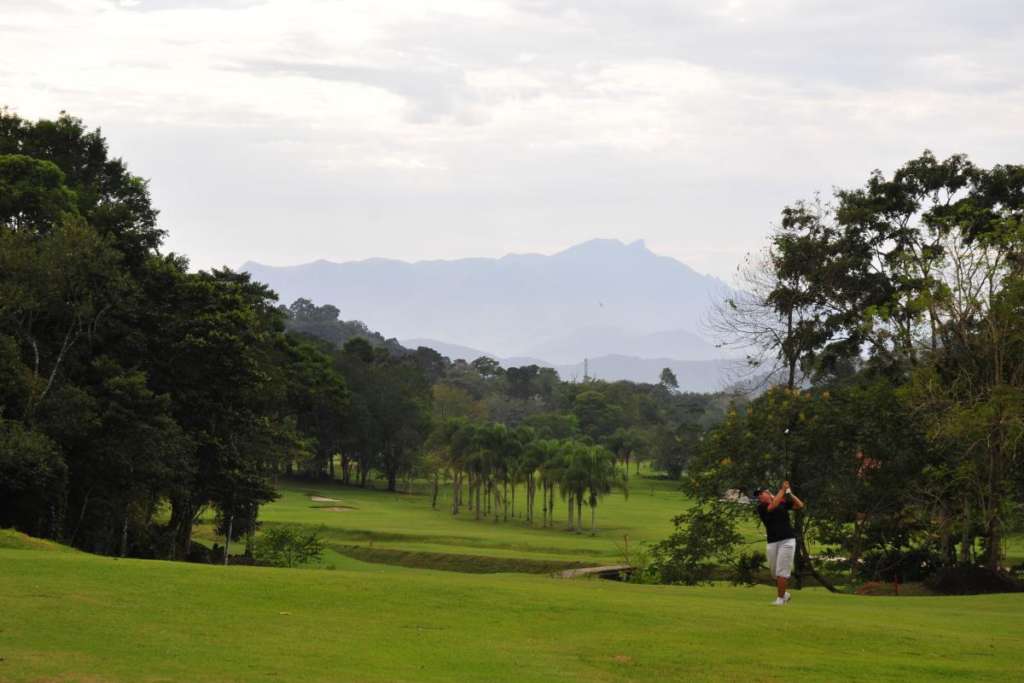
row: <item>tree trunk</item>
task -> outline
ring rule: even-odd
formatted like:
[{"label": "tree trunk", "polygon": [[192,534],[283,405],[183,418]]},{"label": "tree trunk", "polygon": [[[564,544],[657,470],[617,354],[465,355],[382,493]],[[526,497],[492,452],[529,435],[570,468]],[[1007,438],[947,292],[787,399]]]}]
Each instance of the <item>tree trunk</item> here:
[{"label": "tree trunk", "polygon": [[591,535],[595,535],[596,531],[595,525],[596,511],[596,505],[591,503],[591,525],[590,529]]},{"label": "tree trunk", "polygon": [[257,506],[254,504],[250,506],[249,518],[249,522],[246,534],[246,540],[244,554],[248,559],[253,557],[255,533],[257,510]]},{"label": "tree trunk", "polygon": [[580,531],[582,531],[582,509],[583,499],[582,494],[577,494],[575,498],[576,500],[577,513],[576,516],[577,525]]},{"label": "tree trunk", "polygon": [[993,516],[988,525],[988,537],[986,546],[985,561],[986,567],[990,570],[994,572],[999,570],[999,562],[1001,558],[1001,531],[998,517]]},{"label": "tree trunk", "polygon": [[128,537],[128,528],[129,518],[128,507],[126,503],[125,508],[123,522],[122,526],[120,548],[120,557],[126,557],[127,553]]},{"label": "tree trunk", "polygon": [[475,504],[475,518],[478,522],[481,518],[481,482],[477,481],[476,485]]},{"label": "tree trunk", "polygon": [[568,518],[567,531],[574,531],[574,505],[573,496],[571,492],[568,496]]},{"label": "tree trunk", "polygon": [[[814,566],[811,560],[805,544],[802,529],[797,531],[797,550],[796,555],[798,567],[805,567],[807,572],[821,585],[833,593],[839,593],[833,583],[821,575]],[[799,568],[797,574],[798,587],[802,586],[802,581],[801,576],[802,572]]]},{"label": "tree trunk", "polygon": [[224,555],[224,564],[226,567],[229,563],[229,555],[230,543],[233,532],[233,524],[234,514],[233,512],[229,515],[228,524],[225,536]]},{"label": "tree trunk", "polygon": [[67,544],[73,546],[79,530],[84,518],[90,498],[92,488],[85,493],[78,520],[69,540]]},{"label": "tree trunk", "polygon": [[432,509],[437,510],[437,502],[439,487],[439,478],[436,473],[433,479]]},{"label": "tree trunk", "polygon": [[965,496],[964,503],[964,512],[963,527],[961,536],[960,559],[960,563],[965,565],[970,563],[971,559],[970,554],[970,549],[973,544],[970,531],[971,525],[970,505],[969,501]]},{"label": "tree trunk", "polygon": [[169,525],[173,535],[172,544],[170,551],[170,559],[177,560],[184,560],[188,555],[190,551],[193,517],[194,513],[191,502],[186,499],[174,499],[172,503],[172,510]]},{"label": "tree trunk", "polygon": [[553,527],[554,496],[554,484],[550,483],[548,489],[549,487],[548,520],[548,526]]}]

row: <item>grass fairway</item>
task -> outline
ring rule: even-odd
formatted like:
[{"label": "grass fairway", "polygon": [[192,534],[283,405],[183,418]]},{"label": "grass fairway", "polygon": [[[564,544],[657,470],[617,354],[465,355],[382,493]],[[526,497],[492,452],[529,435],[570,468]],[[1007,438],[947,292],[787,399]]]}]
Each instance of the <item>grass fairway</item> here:
[{"label": "grass fairway", "polygon": [[[556,499],[554,528],[541,528],[539,507],[534,527],[529,527],[521,520],[524,492],[520,487],[517,504],[520,517],[495,523],[492,518],[475,520],[473,511],[464,509],[456,517],[450,514],[449,490],[444,490],[436,510],[431,510],[430,497],[421,485],[412,493],[391,493],[330,484],[281,481],[279,488],[282,498],[261,508],[261,520],[266,524],[289,523],[324,527],[324,536],[330,547],[348,552],[350,546],[359,546],[361,558],[370,546],[377,551],[401,551],[411,562],[421,553],[424,566],[443,566],[437,555],[466,555],[465,567],[485,567],[487,557],[506,561],[492,563],[497,570],[545,571],[552,562],[594,564],[621,562],[625,535],[634,549],[641,541],[657,542],[672,532],[671,519],[690,505],[677,483],[653,478],[632,477],[629,498],[617,492],[604,497],[597,509],[597,534],[589,533],[589,509],[584,507],[585,530],[580,533],[566,532],[566,502]],[[217,541],[209,524],[199,528],[196,536],[206,543]],[[751,517],[751,539],[762,542]],[[518,568],[509,565],[509,561],[521,563]],[[379,561],[389,561],[382,553]],[[313,496],[333,501],[314,500]]]},{"label": "grass fairway", "polygon": [[595,580],[569,581],[526,575],[476,575],[365,565],[330,571],[208,566],[104,558],[81,553],[1,549],[0,562],[0,681],[387,681],[864,680],[1018,680],[1024,677],[1024,595],[952,598],[863,598],[805,589],[784,609],[769,605],[769,589],[640,586]]}]

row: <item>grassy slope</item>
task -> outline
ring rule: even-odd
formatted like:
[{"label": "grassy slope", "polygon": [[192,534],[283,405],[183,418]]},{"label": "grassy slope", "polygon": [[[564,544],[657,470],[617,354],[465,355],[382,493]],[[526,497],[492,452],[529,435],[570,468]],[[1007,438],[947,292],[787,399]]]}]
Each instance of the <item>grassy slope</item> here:
[{"label": "grassy slope", "polygon": [[[555,528],[528,527],[519,519],[495,523],[489,520],[475,521],[472,511],[463,510],[457,517],[449,514],[449,491],[444,489],[436,510],[431,510],[429,493],[422,483],[412,494],[396,494],[323,483],[281,482],[282,498],[262,509],[260,518],[267,524],[284,523],[324,526],[324,537],[333,548],[351,554],[351,545],[363,548],[354,554],[359,557],[378,560],[416,566],[440,567],[449,564],[473,572],[487,567],[486,558],[502,558],[504,562],[492,563],[495,570],[549,571],[552,563],[614,563],[622,561],[623,537],[628,535],[633,550],[641,542],[657,542],[672,532],[671,519],[690,505],[675,483],[647,477],[631,477],[629,498],[613,492],[602,500],[597,511],[598,534],[565,532],[566,503],[556,498]],[[763,531],[752,514],[742,530],[751,548],[761,549]],[[1010,564],[1024,562],[1024,536],[1014,535],[1006,545]],[[208,544],[216,541],[208,524],[199,529],[196,536]],[[436,554],[474,556],[463,562],[447,562]],[[327,552],[327,565],[340,562],[337,552]],[[338,499],[337,503],[312,501],[310,495]],[[353,508],[340,513],[326,509],[340,506]],[[589,528],[589,510],[584,507],[584,522]],[[385,555],[403,551],[397,561]],[[520,490],[517,502],[520,512],[524,494]]]},{"label": "grassy slope", "polygon": [[13,529],[0,529],[0,549],[31,550],[44,550],[66,552],[76,552],[74,549],[48,540],[33,537],[17,531]]},{"label": "grassy slope", "polygon": [[[540,529],[540,512],[538,507],[536,527],[527,527],[521,519],[495,523],[491,519],[476,521],[472,511],[463,510],[457,517],[450,514],[448,491],[440,498],[437,510],[431,510],[427,493],[398,494],[326,484],[281,483],[281,500],[262,508],[261,519],[266,523],[293,523],[325,526],[325,538],[334,546],[356,545],[378,549],[457,554],[547,562],[607,563],[621,561],[623,537],[627,535],[634,548],[639,541],[657,541],[668,535],[672,528],[671,519],[689,505],[676,484],[660,480],[633,478],[629,499],[616,492],[602,500],[597,510],[598,534],[565,532],[566,503],[556,499],[555,529]],[[210,543],[214,540],[209,526],[199,530],[199,537]],[[310,495],[339,499],[340,503],[313,502]],[[325,508],[350,505],[353,509],[338,513]],[[589,509],[584,507],[584,520],[589,528]],[[526,497],[519,491],[517,503],[521,511],[521,500]]]},{"label": "grassy slope", "polygon": [[768,589],[719,587],[690,589],[593,581],[568,581],[525,575],[474,575],[350,564],[336,571],[222,567],[102,558],[78,553],[0,549],[0,681],[205,681],[680,680],[707,679],[804,680],[1019,679],[1024,673],[1023,595],[953,598],[861,598],[805,589],[784,609],[768,605]]}]

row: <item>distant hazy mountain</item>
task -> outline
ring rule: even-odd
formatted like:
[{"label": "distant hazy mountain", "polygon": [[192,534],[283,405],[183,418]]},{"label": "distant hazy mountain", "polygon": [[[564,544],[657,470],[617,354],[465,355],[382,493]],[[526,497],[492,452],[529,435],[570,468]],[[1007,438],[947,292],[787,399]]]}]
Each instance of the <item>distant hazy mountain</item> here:
[{"label": "distant hazy mountain", "polygon": [[[589,357],[586,370],[590,377],[608,381],[625,380],[655,384],[659,382],[662,369],[669,367],[676,374],[681,391],[706,392],[721,391],[731,387],[737,379],[735,375],[736,367],[734,361],[715,359],[684,361],[661,357],[645,358],[614,354]],[[553,367],[564,381],[582,381],[585,371],[583,362],[555,364],[532,357],[503,357],[478,349],[423,338],[399,340],[404,347],[414,349],[420,346],[432,348],[452,360],[461,359],[471,361],[482,356],[487,356],[498,360],[504,368],[535,364],[542,367]]]},{"label": "distant hazy mountain", "polygon": [[[654,384],[658,383],[662,369],[666,367],[671,368],[678,380],[680,390],[694,392],[712,392],[726,390],[732,383],[731,379],[734,361],[726,360],[683,361],[665,358],[646,359],[619,355],[609,355],[589,359],[587,368],[589,377],[609,381],[626,380]],[[584,363],[554,366],[562,380],[582,380],[584,375]]]},{"label": "distant hazy mountain", "polygon": [[562,337],[550,340],[528,349],[526,355],[543,358],[559,364],[579,362],[583,359],[611,355],[634,356],[642,358],[652,358],[665,357],[692,360],[711,360],[721,358],[721,351],[695,333],[681,329],[645,334],[633,334],[616,327],[604,326],[577,329]]},{"label": "distant hazy mountain", "polygon": [[714,349],[698,336],[701,319],[710,303],[729,290],[720,280],[698,273],[679,261],[651,253],[641,240],[627,245],[615,240],[592,240],[553,255],[511,255],[496,259],[481,258],[410,263],[381,259],[342,263],[323,261],[281,268],[248,262],[242,268],[277,291],[285,304],[302,297],[337,306],[343,318],[361,320],[371,327],[403,339],[449,340],[504,356],[537,357],[553,363],[580,362],[586,357],[614,354],[702,361],[714,357]]},{"label": "distant hazy mountain", "polygon": [[[431,348],[452,360],[462,359],[470,362],[482,356],[490,357],[500,361],[504,360],[495,354],[482,350],[456,344],[448,343],[437,340],[425,338],[413,338],[411,339],[400,339],[399,343],[407,349],[415,349],[421,346]],[[510,367],[512,366],[502,362],[503,367]],[[519,366],[524,364],[515,364]]]}]

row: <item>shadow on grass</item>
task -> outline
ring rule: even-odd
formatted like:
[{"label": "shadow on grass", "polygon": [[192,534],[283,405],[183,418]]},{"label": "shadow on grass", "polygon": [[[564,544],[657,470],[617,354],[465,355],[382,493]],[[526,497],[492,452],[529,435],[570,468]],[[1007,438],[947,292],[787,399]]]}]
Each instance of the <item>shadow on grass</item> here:
[{"label": "shadow on grass", "polygon": [[501,558],[482,556],[426,552],[364,547],[351,545],[329,544],[329,548],[343,555],[365,562],[402,566],[410,568],[428,569],[466,573],[510,573],[549,574],[570,569],[586,567],[591,564],[576,562],[565,562],[516,558]]}]

